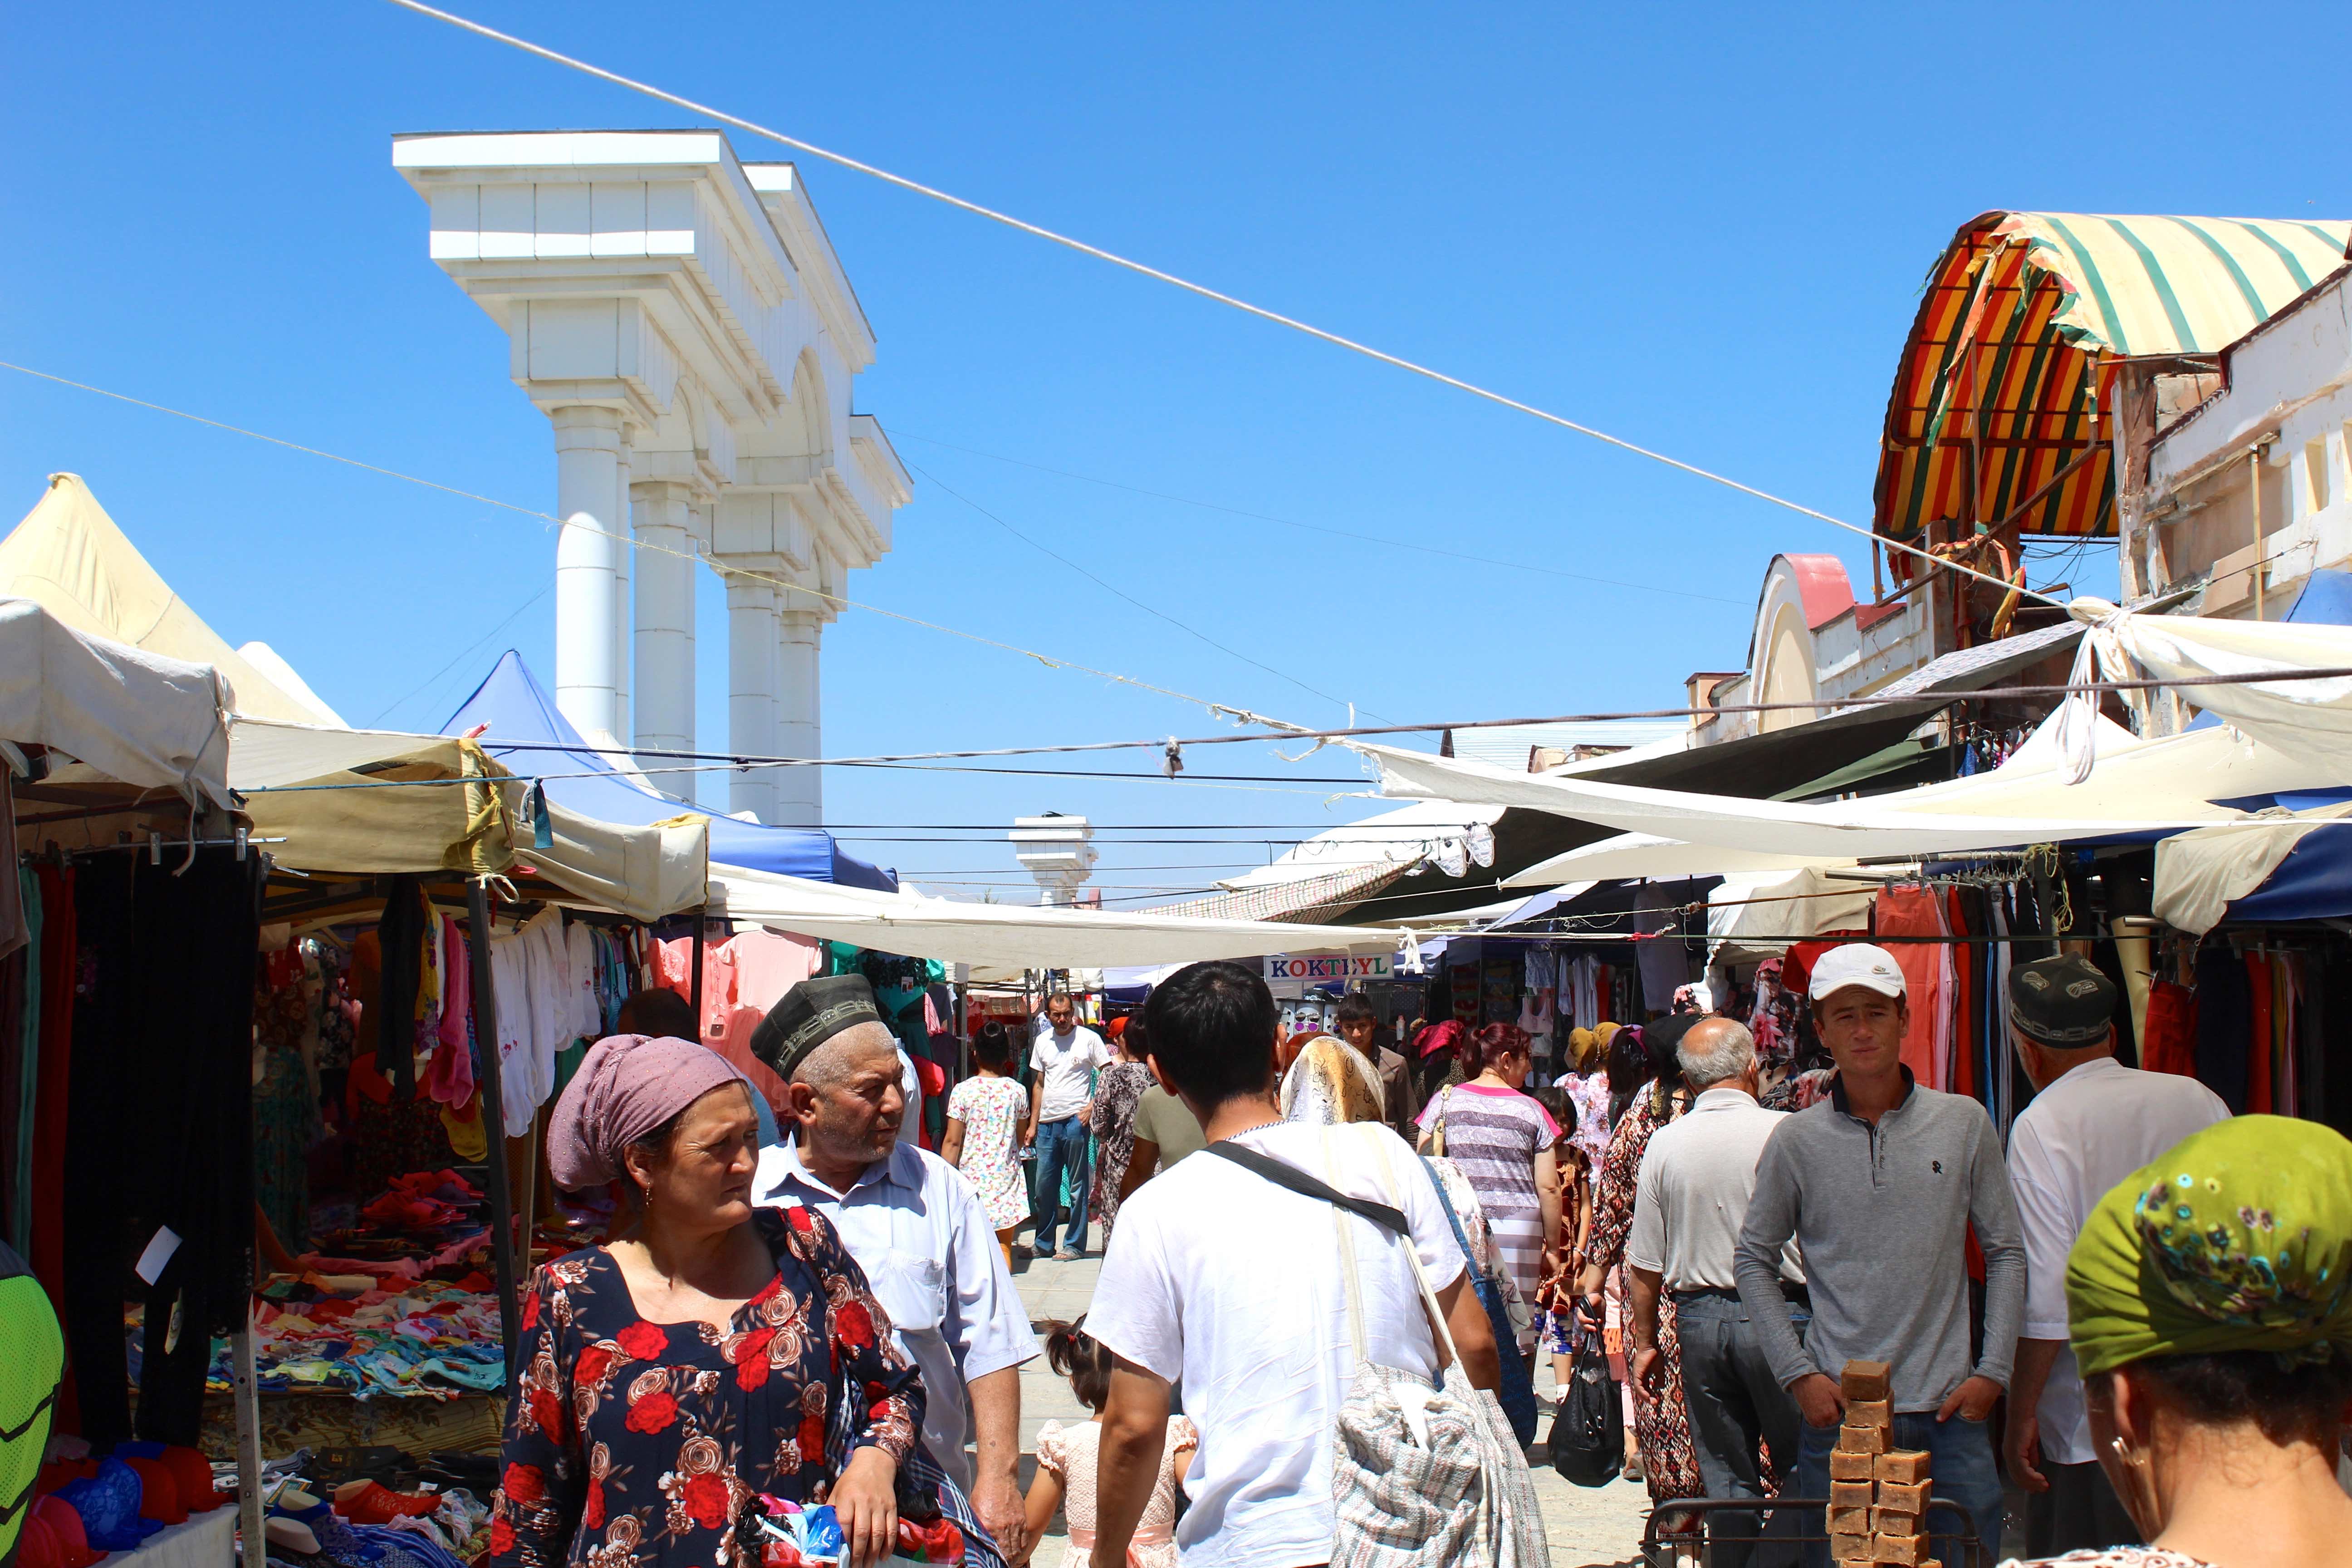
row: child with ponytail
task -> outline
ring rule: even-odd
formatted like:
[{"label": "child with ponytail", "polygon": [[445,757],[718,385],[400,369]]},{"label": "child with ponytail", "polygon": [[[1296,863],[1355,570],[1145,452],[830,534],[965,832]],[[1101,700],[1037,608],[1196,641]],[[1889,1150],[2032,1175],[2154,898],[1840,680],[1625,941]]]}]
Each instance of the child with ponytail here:
[{"label": "child with ponytail", "polygon": [[[1067,1378],[1079,1402],[1092,1413],[1087,1421],[1070,1426],[1049,1420],[1036,1436],[1037,1470],[1025,1499],[1029,1538],[1037,1541],[1058,1510],[1066,1515],[1068,1547],[1060,1568],[1088,1568],[1095,1536],[1097,1455],[1113,1363],[1112,1354],[1083,1330],[1083,1314],[1076,1322],[1050,1321],[1045,1324],[1047,1358],[1054,1371]],[[1198,1444],[1198,1434],[1184,1415],[1170,1415],[1159,1475],[1133,1536],[1128,1557],[1129,1568],[1179,1568],[1173,1531],[1176,1519],[1176,1488],[1181,1484]]]}]

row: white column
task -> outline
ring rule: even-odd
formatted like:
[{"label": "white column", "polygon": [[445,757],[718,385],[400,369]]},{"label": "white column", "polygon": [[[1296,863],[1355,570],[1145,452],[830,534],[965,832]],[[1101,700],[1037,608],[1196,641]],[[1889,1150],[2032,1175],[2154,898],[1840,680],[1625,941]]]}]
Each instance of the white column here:
[{"label": "white column", "polygon": [[630,501],[632,487],[632,453],[625,426],[616,465],[616,491],[621,508],[616,515],[616,539],[613,552],[615,567],[615,692],[612,734],[618,744],[629,745],[632,728],[634,643],[633,581],[635,553],[630,539]]},{"label": "white column", "polygon": [[551,411],[558,460],[558,511],[562,520],[558,540],[556,699],[560,710],[581,731],[615,733],[622,687],[618,559],[625,521],[621,484],[621,419],[614,410],[570,405]]},{"label": "white column", "polygon": [[[782,611],[778,616],[780,632],[775,755],[801,757],[822,757],[820,689],[820,647],[824,618],[819,611],[794,608]],[[814,767],[775,769],[776,820],[783,824],[818,827],[823,822],[822,770]],[[807,595],[791,595],[786,597],[806,602]]]},{"label": "white column", "polygon": [[[638,481],[632,486],[636,551],[634,690],[635,745],[650,750],[689,752],[695,749],[695,561],[690,492],[686,485],[665,481]],[[694,774],[682,773],[654,782],[676,794],[694,797]],[[639,764],[652,776],[665,765],[659,758],[642,758]]]},{"label": "white column", "polygon": [[[727,585],[730,623],[729,661],[730,676],[730,751],[741,755],[774,756],[779,638],[774,588],[767,582],[730,575]],[[775,769],[757,769],[730,773],[730,811],[752,813],[762,822],[775,821]]]}]

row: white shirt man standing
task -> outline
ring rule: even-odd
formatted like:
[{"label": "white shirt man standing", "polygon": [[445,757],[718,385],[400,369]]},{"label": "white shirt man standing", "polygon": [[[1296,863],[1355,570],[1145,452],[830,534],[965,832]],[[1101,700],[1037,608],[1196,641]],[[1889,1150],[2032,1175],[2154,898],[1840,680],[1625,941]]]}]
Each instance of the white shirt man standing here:
[{"label": "white shirt man standing", "polygon": [[[1780,1381],[1737,1288],[1736,1250],[1765,1144],[1787,1116],[1758,1105],[1760,1068],[1752,1034],[1734,1019],[1710,1017],[1691,1026],[1676,1049],[1685,1079],[1697,1095],[1687,1112],[1653,1135],[1640,1166],[1633,1224],[1624,1254],[1632,1277],[1635,1375],[1654,1389],[1664,1370],[1658,1342],[1660,1290],[1675,1304],[1681,1353],[1681,1379],[1706,1497],[1763,1497],[1759,1443],[1769,1444],[1781,1474],[1794,1468],[1801,1418],[1797,1405]],[[1744,1568],[1759,1535],[1753,1514],[1715,1513],[1712,1559],[1718,1568]],[[1800,1254],[1793,1239],[1782,1248],[1781,1289],[1800,1334],[1810,1315]],[[1783,1509],[1773,1519],[1773,1533],[1795,1540],[1794,1521]]]},{"label": "white shirt man standing", "polygon": [[[1086,1250],[1090,1176],[1088,1158],[1094,1071],[1111,1063],[1111,1054],[1099,1034],[1076,1023],[1076,1005],[1067,993],[1055,993],[1046,1003],[1047,1032],[1038,1037],[1032,1052],[1031,1110],[1022,1142],[1037,1146],[1033,1208],[1036,1215],[1034,1251],[1065,1261],[1076,1260]],[[1071,1197],[1064,1242],[1058,1249],[1055,1241],[1064,1173],[1069,1175]]]},{"label": "white shirt man standing", "polygon": [[2013,1049],[2037,1092],[2012,1127],[2007,1157],[2028,1259],[2026,1301],[2011,1393],[2006,1436],[2008,1470],[2027,1493],[2026,1555],[2035,1558],[2138,1542],[2138,1533],[2103,1472],[2092,1443],[2084,1391],[2069,1343],[2064,1278],[2067,1257],[2092,1209],[2110,1189],[2190,1134],[2229,1117],[2227,1106],[2213,1091],[2191,1079],[2125,1068],[2114,1058],[2116,986],[2080,956],[2062,955],[2014,966],[2007,988]]}]

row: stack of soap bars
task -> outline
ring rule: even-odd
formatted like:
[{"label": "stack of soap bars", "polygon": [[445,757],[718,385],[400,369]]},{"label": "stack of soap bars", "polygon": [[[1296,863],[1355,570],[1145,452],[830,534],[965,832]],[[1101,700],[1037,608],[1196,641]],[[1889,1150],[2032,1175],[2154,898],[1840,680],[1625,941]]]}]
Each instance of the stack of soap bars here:
[{"label": "stack of soap bars", "polygon": [[1882,1362],[1849,1361],[1840,1380],[1846,1408],[1837,1447],[1831,1456],[1831,1501],[1827,1519],[1833,1560],[1842,1564],[1888,1564],[1905,1568],[1940,1568],[1927,1554],[1924,1523],[1931,1485],[1927,1452],[1893,1449],[1889,1366]]}]

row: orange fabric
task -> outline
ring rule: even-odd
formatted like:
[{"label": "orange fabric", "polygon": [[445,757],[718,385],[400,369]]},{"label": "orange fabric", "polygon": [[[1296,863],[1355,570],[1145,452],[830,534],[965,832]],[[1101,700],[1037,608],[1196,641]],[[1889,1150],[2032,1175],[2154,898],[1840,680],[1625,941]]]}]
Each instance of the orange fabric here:
[{"label": "orange fabric", "polygon": [[[1919,1083],[1939,1090],[1947,1087],[1935,1057],[1936,1022],[1947,1002],[1941,992],[1945,945],[1939,941],[1891,941],[1885,946],[1905,975],[1909,1020],[1900,1058]],[[1886,889],[1875,900],[1874,932],[1880,937],[1914,937],[1941,939],[1946,933],[1937,909],[1937,896],[1922,889]]]},{"label": "orange fabric", "polygon": [[2252,1016],[2250,1030],[2248,1069],[2248,1113],[2271,1114],[2273,1107],[2273,1080],[2272,1061],[2273,993],[2268,961],[2258,953],[2248,953],[2243,960],[2247,969]]},{"label": "orange fabric", "polygon": [[[1979,987],[1983,950],[1972,942],[1954,942],[1949,949],[1957,984],[1950,1091],[1973,1098],[1976,1092],[1976,1016],[1979,1004]],[[1968,930],[1958,889],[1948,889],[1946,894],[1948,931],[1961,934]]]}]

